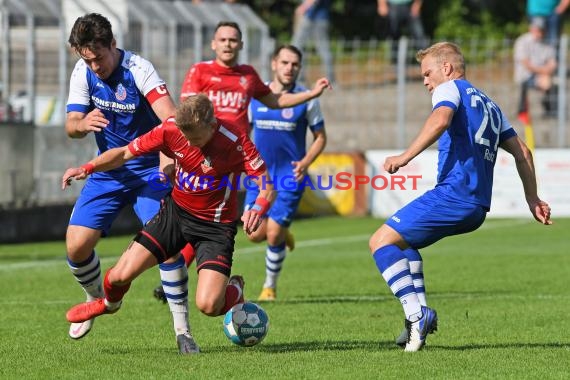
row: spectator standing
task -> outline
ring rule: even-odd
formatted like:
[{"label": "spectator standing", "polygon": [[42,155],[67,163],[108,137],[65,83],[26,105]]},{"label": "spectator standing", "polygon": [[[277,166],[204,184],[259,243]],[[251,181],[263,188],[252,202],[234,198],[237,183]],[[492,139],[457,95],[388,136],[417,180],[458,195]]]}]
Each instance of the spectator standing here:
[{"label": "spectator standing", "polygon": [[557,42],[561,33],[563,24],[563,15],[570,4],[570,0],[527,0],[527,14],[530,20],[540,17],[544,19],[545,25],[545,32],[546,42],[555,47],[557,46]]},{"label": "spectator standing", "polygon": [[426,39],[421,17],[422,0],[378,0],[378,6],[377,11],[380,16],[388,19],[388,28],[389,32],[388,36],[394,41],[398,41],[402,36],[406,28],[408,29],[410,34],[413,39],[413,47],[419,49],[426,46]]},{"label": "spectator standing", "polygon": [[303,0],[301,4],[295,9],[295,23],[292,44],[303,51],[306,47],[306,45],[311,38],[321,59],[324,68],[325,74],[331,83],[335,82],[334,66],[330,43],[329,31],[330,27],[330,20],[331,0]]}]

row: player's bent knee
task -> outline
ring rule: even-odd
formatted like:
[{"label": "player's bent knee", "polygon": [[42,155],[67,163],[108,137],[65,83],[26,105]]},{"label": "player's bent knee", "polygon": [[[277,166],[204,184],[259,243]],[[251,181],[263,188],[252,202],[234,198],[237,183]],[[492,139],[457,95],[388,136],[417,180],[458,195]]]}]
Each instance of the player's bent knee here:
[{"label": "player's bent knee", "polygon": [[73,262],[81,262],[87,259],[91,255],[100,236],[100,232],[98,231],[75,226],[69,226],[66,235],[66,249],[68,258]]},{"label": "player's bent knee", "polygon": [[75,240],[71,242],[67,242],[66,246],[67,256],[72,262],[78,263],[87,260],[92,253],[95,245],[87,241],[79,241]]},{"label": "player's bent knee", "polygon": [[369,247],[371,254],[374,254],[376,250],[378,250],[382,246],[379,239],[378,233],[374,233],[369,240]]},{"label": "player's bent knee", "polygon": [[220,311],[222,306],[220,302],[216,302],[217,300],[210,298],[199,298],[197,297],[196,301],[196,305],[199,310],[204,314],[210,316],[216,316],[220,315]]},{"label": "player's bent knee", "polygon": [[134,279],[132,275],[127,271],[121,268],[118,267],[114,267],[110,270],[108,278],[109,282],[113,285],[123,286],[131,283]]},{"label": "player's bent knee", "polygon": [[267,236],[267,241],[270,246],[277,246],[284,243],[285,241],[285,236],[284,234],[276,233],[268,233]]}]

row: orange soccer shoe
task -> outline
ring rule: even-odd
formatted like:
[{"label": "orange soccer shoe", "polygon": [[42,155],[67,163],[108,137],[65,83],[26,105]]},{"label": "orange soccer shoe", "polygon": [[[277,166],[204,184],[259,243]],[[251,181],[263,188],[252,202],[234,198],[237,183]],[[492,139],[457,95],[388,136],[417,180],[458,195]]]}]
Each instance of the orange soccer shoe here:
[{"label": "orange soccer shoe", "polygon": [[66,315],[67,320],[72,323],[80,323],[94,318],[101,315],[106,314],[110,314],[115,313],[120,308],[118,307],[115,309],[111,310],[106,306],[103,298],[99,298],[95,300],[78,304],[69,309]]}]

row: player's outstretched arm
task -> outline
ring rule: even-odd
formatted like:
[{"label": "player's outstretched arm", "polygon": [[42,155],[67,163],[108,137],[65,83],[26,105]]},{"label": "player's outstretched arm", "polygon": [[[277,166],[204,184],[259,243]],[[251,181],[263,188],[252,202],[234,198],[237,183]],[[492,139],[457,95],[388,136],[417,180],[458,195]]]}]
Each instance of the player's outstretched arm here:
[{"label": "player's outstretched arm", "polygon": [[135,157],[130,151],[127,145],[123,147],[113,148],[103,153],[91,161],[77,168],[71,168],[67,169],[62,178],[62,190],[69,186],[72,180],[82,180],[94,172],[101,172],[111,170],[119,167],[129,160]]},{"label": "player's outstretched arm", "polygon": [[271,108],[286,108],[298,105],[320,96],[327,88],[332,89],[332,86],[327,78],[321,78],[316,81],[314,87],[310,91],[306,91],[295,93],[275,93],[271,92],[264,96],[257,99],[265,105]]},{"label": "player's outstretched arm", "polygon": [[511,154],[514,158],[519,176],[522,182],[526,200],[530,210],[536,220],[546,225],[552,224],[550,218],[551,214],[551,210],[547,202],[541,200],[537,193],[537,184],[534,164],[532,154],[524,142],[518,136],[514,136],[501,143],[501,147]]}]

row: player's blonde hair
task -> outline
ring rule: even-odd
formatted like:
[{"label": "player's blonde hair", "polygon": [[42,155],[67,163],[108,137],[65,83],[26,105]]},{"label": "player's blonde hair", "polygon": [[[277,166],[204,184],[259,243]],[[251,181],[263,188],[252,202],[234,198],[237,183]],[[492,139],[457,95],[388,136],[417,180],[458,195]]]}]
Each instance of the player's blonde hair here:
[{"label": "player's blonde hair", "polygon": [[194,95],[188,97],[178,105],[175,116],[176,124],[180,130],[188,132],[192,131],[198,128],[203,128],[208,127],[215,121],[213,104],[205,94],[202,93]]},{"label": "player's blonde hair", "polygon": [[426,49],[420,50],[416,53],[416,58],[419,63],[428,55],[436,58],[438,63],[447,62],[451,63],[454,69],[462,75],[465,75],[465,64],[464,57],[458,45],[450,42],[440,42],[434,44]]}]

